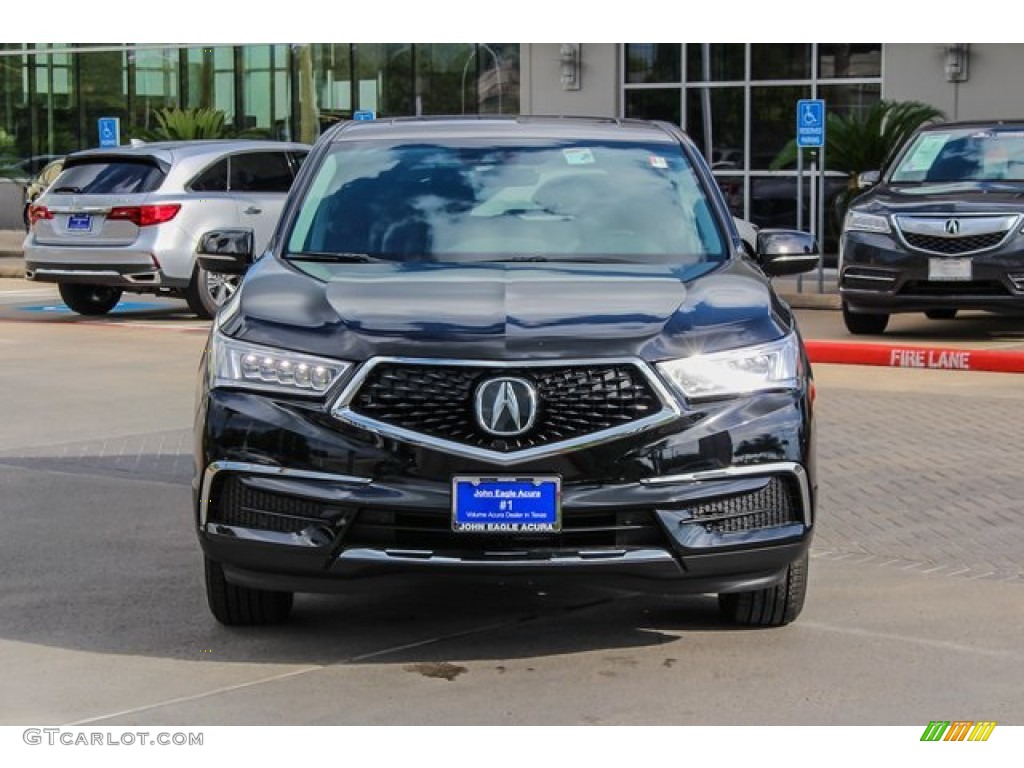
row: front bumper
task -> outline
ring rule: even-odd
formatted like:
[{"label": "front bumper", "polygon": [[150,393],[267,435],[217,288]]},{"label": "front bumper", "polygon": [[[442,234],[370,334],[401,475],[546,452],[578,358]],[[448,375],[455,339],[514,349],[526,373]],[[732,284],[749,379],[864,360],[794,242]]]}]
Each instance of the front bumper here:
[{"label": "front bumper", "polygon": [[[664,426],[608,443],[517,466],[512,470],[389,439],[333,419],[324,403],[286,400],[244,392],[217,390],[202,394],[197,433],[196,526],[205,555],[223,564],[227,579],[243,586],[299,592],[341,591],[352,578],[416,572],[573,577],[664,592],[728,592],[765,588],[783,579],[788,565],[806,553],[813,532],[815,495],[811,415],[807,393],[776,393],[710,405]],[[499,475],[561,474],[563,529],[557,534],[464,534],[451,531],[451,475],[464,474]]]},{"label": "front bumper", "polygon": [[908,249],[891,235],[861,232],[843,234],[842,257],[839,279],[839,290],[844,302],[850,310],[857,312],[880,313],[920,312],[935,309],[974,309],[1011,313],[1024,312],[1024,252],[1018,238],[1014,238],[1004,247],[963,257],[971,261],[970,280],[929,280],[929,259],[944,257]]}]

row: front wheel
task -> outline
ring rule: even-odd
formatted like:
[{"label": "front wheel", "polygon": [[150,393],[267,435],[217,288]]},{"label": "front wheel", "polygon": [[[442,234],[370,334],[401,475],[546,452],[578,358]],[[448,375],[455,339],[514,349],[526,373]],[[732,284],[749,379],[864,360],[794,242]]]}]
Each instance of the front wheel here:
[{"label": "front wheel", "polygon": [[775,586],[766,589],[734,593],[719,594],[719,607],[722,614],[731,623],[748,626],[776,627],[785,625],[795,620],[800,613],[805,601],[808,570],[808,556],[806,552],[800,559],[794,562],[788,567],[785,579]]},{"label": "front wheel", "polygon": [[204,558],[205,566],[205,581],[208,604],[211,612],[220,623],[229,626],[251,626],[281,624],[288,618],[293,604],[293,594],[289,592],[280,592],[249,588],[232,584],[225,579],[223,568],[220,563]]},{"label": "front wheel", "polygon": [[863,314],[851,312],[844,301],[842,308],[843,320],[849,332],[855,335],[873,335],[882,334],[886,329],[889,319],[889,314]]},{"label": "front wheel", "polygon": [[191,310],[200,318],[209,319],[213,317],[221,306],[228,301],[238,288],[242,276],[211,272],[197,266],[191,282],[184,292],[185,298]]},{"label": "front wheel", "polygon": [[122,289],[107,286],[72,284],[62,284],[58,286],[60,295],[66,306],[78,314],[90,316],[95,316],[107,314],[118,304],[122,295]]}]

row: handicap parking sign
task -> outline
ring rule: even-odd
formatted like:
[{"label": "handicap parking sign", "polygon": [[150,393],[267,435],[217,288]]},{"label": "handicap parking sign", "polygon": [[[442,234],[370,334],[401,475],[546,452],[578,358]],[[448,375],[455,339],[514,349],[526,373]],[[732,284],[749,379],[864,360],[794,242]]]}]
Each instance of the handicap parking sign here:
[{"label": "handicap parking sign", "polygon": [[117,147],[120,143],[120,120],[116,117],[100,117],[98,121],[99,147],[104,148]]},{"label": "handicap parking sign", "polygon": [[357,110],[353,115],[353,119],[357,121],[371,121],[375,119],[375,112],[371,110]]},{"label": "handicap parking sign", "polygon": [[798,99],[796,113],[797,141],[798,147],[823,147],[825,142],[825,101],[821,99]]}]

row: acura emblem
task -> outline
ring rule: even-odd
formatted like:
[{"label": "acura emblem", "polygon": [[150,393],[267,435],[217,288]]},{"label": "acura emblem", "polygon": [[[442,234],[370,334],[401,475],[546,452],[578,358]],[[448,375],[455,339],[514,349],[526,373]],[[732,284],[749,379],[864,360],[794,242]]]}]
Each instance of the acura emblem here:
[{"label": "acura emblem", "polygon": [[483,430],[493,435],[506,437],[520,435],[528,431],[535,421],[537,410],[537,393],[533,383],[521,378],[503,377],[486,380],[478,387],[475,398],[475,412],[478,423]]},{"label": "acura emblem", "polygon": [[945,230],[948,235],[953,236],[958,236],[960,229],[960,222],[956,219],[950,219],[945,222]]}]

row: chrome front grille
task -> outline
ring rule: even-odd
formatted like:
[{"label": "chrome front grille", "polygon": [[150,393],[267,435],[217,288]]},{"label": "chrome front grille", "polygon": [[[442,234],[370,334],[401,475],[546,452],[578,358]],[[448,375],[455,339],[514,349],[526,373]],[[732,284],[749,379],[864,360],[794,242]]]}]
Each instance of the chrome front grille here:
[{"label": "chrome front grille", "polygon": [[913,248],[931,253],[947,255],[959,255],[977,252],[996,247],[1006,237],[1006,231],[966,237],[940,237],[907,232],[903,233],[906,244]]},{"label": "chrome front grille", "polygon": [[[340,396],[331,412],[338,418],[383,435],[463,455],[507,464],[600,442],[667,422],[680,414],[673,397],[646,364],[637,360],[584,360],[519,363],[377,358],[366,365]],[[497,434],[486,429],[478,412],[485,384],[496,379],[524,381],[535,391],[535,408],[529,427],[516,434]]]},{"label": "chrome front grille", "polygon": [[1018,226],[1021,217],[1017,214],[995,215],[950,215],[935,216],[894,216],[897,231],[908,248],[936,255],[957,256],[981,252],[999,247]]}]

